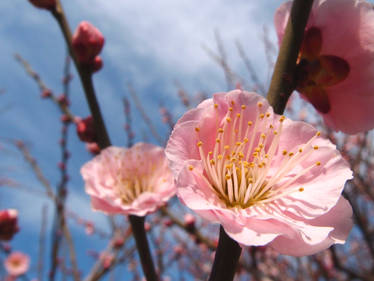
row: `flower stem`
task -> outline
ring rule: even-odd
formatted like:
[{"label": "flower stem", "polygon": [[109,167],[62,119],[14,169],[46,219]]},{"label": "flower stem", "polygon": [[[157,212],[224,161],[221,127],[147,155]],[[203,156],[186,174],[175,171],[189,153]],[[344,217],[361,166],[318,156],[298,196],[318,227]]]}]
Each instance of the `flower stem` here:
[{"label": "flower stem", "polygon": [[237,266],[241,252],[241,248],[238,243],[229,237],[224,230],[222,226],[220,226],[220,232],[218,245],[210,277],[209,276],[209,281],[232,281],[234,277]]},{"label": "flower stem", "polygon": [[69,52],[74,62],[82,84],[86,98],[88,102],[90,110],[94,120],[95,127],[96,133],[98,137],[98,143],[100,148],[103,149],[111,145],[109,137],[103,120],[99,105],[98,104],[92,79],[92,71],[86,67],[80,64],[72,48],[72,33],[70,27],[68,23],[61,4],[59,0],[56,0],[56,8],[52,10],[52,14],[55,18],[59,25],[64,37],[69,50]]},{"label": "flower stem", "polygon": [[145,217],[141,217],[130,215],[129,219],[135,239],[142,266],[143,271],[147,281],[157,281],[159,280],[156,272],[150,252],[149,245],[146,235],[145,231],[144,226]]},{"label": "flower stem", "polygon": [[293,3],[290,15],[277,59],[274,70],[269,89],[267,95],[267,99],[274,109],[274,113],[281,114],[285,111],[286,104],[291,94],[296,87],[295,78],[296,63],[301,45],[303,40],[304,32],[306,26],[313,2],[313,0],[294,0]]}]

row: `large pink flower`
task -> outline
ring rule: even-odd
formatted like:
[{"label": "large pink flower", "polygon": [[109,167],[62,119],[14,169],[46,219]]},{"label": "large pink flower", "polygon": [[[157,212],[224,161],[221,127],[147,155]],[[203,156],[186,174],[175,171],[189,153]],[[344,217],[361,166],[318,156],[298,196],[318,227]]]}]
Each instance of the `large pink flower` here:
[{"label": "large pink flower", "polygon": [[325,139],[311,126],[303,122],[295,122],[273,113],[272,109],[264,98],[255,93],[235,90],[227,93],[219,93],[201,103],[198,107],[187,112],[177,123],[167,145],[166,154],[177,181],[177,195],[183,203],[208,220],[221,223],[228,235],[243,245],[263,245],[268,244],[281,253],[298,256],[312,254],[326,248],[335,243],[344,243],[352,226],[351,207],[341,195],[346,180],[351,178],[352,173],[347,164],[331,142]]},{"label": "large pink flower", "polygon": [[[311,12],[304,35],[304,40],[299,57],[299,78],[297,90],[321,113],[326,123],[333,129],[347,133],[356,133],[374,128],[374,115],[372,111],[374,106],[374,11],[371,4],[360,0],[315,0]],[[275,25],[280,43],[284,34],[292,3],[287,1],[279,7],[275,15]]]},{"label": "large pink flower", "polygon": [[4,262],[4,266],[9,275],[13,276],[17,276],[25,274],[28,271],[30,263],[30,259],[29,256],[21,252],[12,252],[7,258]]},{"label": "large pink flower", "polygon": [[114,214],[119,213],[143,216],[154,211],[175,194],[175,188],[172,175],[168,167],[163,148],[151,144],[139,143],[129,149],[116,147],[110,147],[105,149],[97,156],[83,166],[81,170],[81,173],[85,182],[85,190],[91,197],[91,201],[93,209],[102,211],[108,214]]}]

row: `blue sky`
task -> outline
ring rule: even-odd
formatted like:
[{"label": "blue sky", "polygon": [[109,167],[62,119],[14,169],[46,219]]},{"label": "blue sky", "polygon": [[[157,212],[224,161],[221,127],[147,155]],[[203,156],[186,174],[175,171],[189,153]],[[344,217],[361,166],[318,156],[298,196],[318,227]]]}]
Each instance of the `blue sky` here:
[{"label": "blue sky", "polygon": [[[148,114],[155,122],[158,131],[167,139],[168,128],[161,122],[158,105],[162,104],[170,109],[176,119],[185,111],[177,96],[176,79],[190,94],[202,90],[208,94],[228,90],[222,71],[203,49],[203,45],[216,50],[214,31],[218,30],[226,48],[228,59],[233,69],[244,76],[248,75],[235,47],[235,41],[239,39],[263,82],[269,79],[262,39],[264,26],[268,26],[270,38],[276,42],[272,21],[274,11],[283,1],[210,0],[204,1],[191,0],[121,1],[80,0],[72,1],[64,0],[63,5],[72,29],[82,20],[88,20],[101,30],[106,40],[102,55],[104,67],[94,78],[97,94],[113,144],[120,146],[125,144],[126,137],[123,130],[124,119],[121,98],[128,95],[127,84],[131,82]],[[3,13],[0,19],[0,88],[6,91],[0,96],[1,106],[0,138],[22,139],[30,145],[31,151],[53,185],[57,183],[59,172],[56,167],[61,158],[58,143],[60,136],[59,112],[53,104],[39,98],[39,91],[35,83],[25,73],[13,56],[14,52],[21,54],[40,75],[46,84],[57,94],[62,92],[61,77],[66,51],[58,26],[48,12],[36,9],[24,0],[0,1],[0,9]],[[25,247],[25,242],[31,239],[37,243],[40,221],[41,208],[48,200],[26,193],[0,188],[0,208],[17,208],[20,212],[20,222],[22,230],[17,236],[13,244],[15,248],[23,248],[35,258],[37,247]],[[69,146],[72,156],[69,163],[70,191],[68,207],[78,211],[82,217],[93,220],[106,228],[106,222],[102,215],[90,211],[89,198],[84,194],[79,169],[90,157],[75,135],[74,130],[70,129]],[[28,167],[14,149],[7,148],[0,153],[1,177],[11,177],[26,188],[37,190],[42,189]],[[76,76],[71,84],[71,111],[80,116],[88,116],[88,109],[80,85]],[[132,104],[136,141],[144,140],[145,134],[150,142],[156,141],[147,133],[148,129]],[[83,229],[73,225],[73,232],[76,238],[83,243]],[[78,255],[86,261],[81,264],[83,269],[91,262],[84,251]],[[103,245],[93,240],[83,246],[99,248]]]}]

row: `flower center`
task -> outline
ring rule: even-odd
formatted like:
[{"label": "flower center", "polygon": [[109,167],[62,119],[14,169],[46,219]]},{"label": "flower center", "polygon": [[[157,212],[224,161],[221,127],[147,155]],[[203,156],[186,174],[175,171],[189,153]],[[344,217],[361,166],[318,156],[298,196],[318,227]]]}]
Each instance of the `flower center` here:
[{"label": "flower center", "polygon": [[346,79],[350,71],[350,67],[347,61],[337,56],[329,55],[320,55],[322,44],[322,35],[320,29],[316,27],[311,27],[305,32],[305,36],[300,51],[298,61],[298,69],[297,90],[305,95],[318,111],[324,113],[328,113],[330,110],[330,103],[326,92],[326,88],[336,85]]},{"label": "flower center", "polygon": [[[123,204],[126,205],[131,203],[141,194],[145,192],[153,192],[155,179],[155,174],[156,166],[149,163],[145,163],[142,159],[141,155],[137,154],[133,155],[130,154],[126,156],[129,158],[137,158],[137,163],[136,167],[126,167],[124,162],[120,164],[124,167],[119,169],[120,172],[115,176],[115,180],[114,189]],[[128,159],[124,159],[124,161],[128,161]]]},{"label": "flower center", "polygon": [[[204,171],[204,179],[222,202],[228,207],[245,209],[254,205],[271,202],[286,195],[296,192],[301,192],[305,189],[299,186],[295,187],[295,181],[317,166],[322,164],[317,162],[308,167],[303,167],[299,164],[307,158],[319,146],[312,146],[312,142],[319,136],[319,132],[306,143],[289,152],[285,150],[280,151],[279,144],[285,116],[271,118],[272,114],[268,112],[262,112],[263,103],[258,103],[255,120],[244,120],[246,105],[241,105],[234,114],[235,103],[232,101],[224,119],[217,123],[217,131],[214,146],[203,143],[200,139],[200,127],[195,128],[199,140],[197,144]],[[218,105],[214,105],[218,121]],[[195,168],[189,165],[190,172]],[[294,171],[295,167],[300,167],[296,172]],[[275,168],[274,161],[278,161]]]}]

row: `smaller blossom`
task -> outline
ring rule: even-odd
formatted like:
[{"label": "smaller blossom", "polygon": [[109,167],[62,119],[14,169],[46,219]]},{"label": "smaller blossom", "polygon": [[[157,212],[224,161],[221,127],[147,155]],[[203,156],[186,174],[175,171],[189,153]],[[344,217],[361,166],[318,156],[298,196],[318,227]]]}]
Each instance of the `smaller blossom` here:
[{"label": "smaller blossom", "polygon": [[[304,37],[297,62],[298,63],[296,77],[297,90],[303,98],[310,102],[323,117],[327,125],[337,131],[353,134],[374,128],[374,116],[372,112],[374,105],[374,10],[371,3],[360,0],[315,0],[313,4],[305,30]],[[282,42],[293,1],[287,1],[280,6],[275,14],[274,20],[279,42]]]},{"label": "smaller blossom", "polygon": [[0,213],[0,240],[7,241],[11,240],[14,235],[19,231],[18,222],[18,214],[17,210],[12,209],[9,209],[5,210],[1,210]]},{"label": "smaller blossom", "polygon": [[[96,65],[101,63],[97,61],[101,58],[95,59],[97,55],[101,52],[104,44],[104,38],[101,32],[89,22],[84,21],[79,24],[72,38],[72,46],[75,53],[79,62],[85,64],[93,64],[96,60]],[[95,67],[98,68],[98,65]]]},{"label": "smaller blossom", "polygon": [[4,266],[9,275],[14,276],[19,276],[24,274],[28,271],[30,263],[30,259],[29,256],[21,252],[12,252],[7,258],[4,262]]},{"label": "smaller blossom", "polygon": [[50,9],[54,9],[56,5],[56,0],[29,0],[30,3],[35,6],[39,8]]},{"label": "smaller blossom", "polygon": [[109,147],[101,151],[101,153],[83,166],[81,170],[81,173],[85,182],[85,190],[91,197],[91,202],[93,209],[102,211],[107,214],[120,214],[143,216],[154,211],[159,207],[165,204],[175,193],[175,188],[172,175],[169,169],[163,148],[151,144],[139,143],[130,148]]}]

